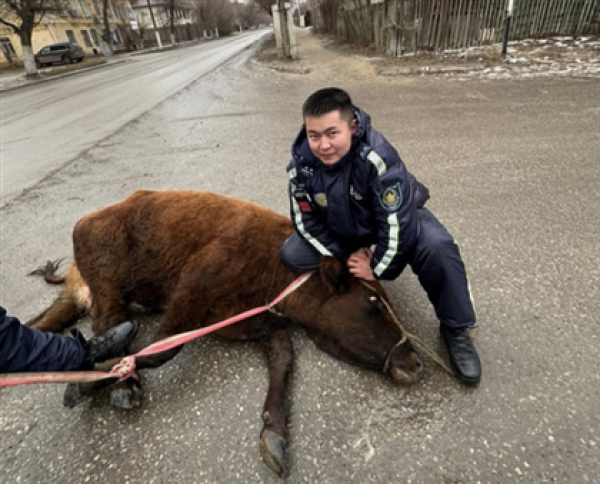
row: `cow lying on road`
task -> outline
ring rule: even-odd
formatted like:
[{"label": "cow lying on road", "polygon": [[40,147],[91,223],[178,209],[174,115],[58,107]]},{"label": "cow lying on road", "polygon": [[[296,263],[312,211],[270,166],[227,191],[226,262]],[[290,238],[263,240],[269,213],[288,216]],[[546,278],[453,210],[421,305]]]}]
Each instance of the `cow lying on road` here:
[{"label": "cow lying on road", "polygon": [[[64,277],[65,286],[55,302],[27,325],[45,331],[61,331],[91,310],[94,334],[99,334],[129,318],[128,307],[132,304],[165,310],[164,318],[155,336],[156,340],[209,325],[265,303],[273,298],[298,276],[283,266],[279,259],[279,249],[293,229],[289,219],[257,205],[217,194],[188,191],[137,191],[124,201],[82,218],[73,231],[74,262]],[[283,472],[286,431],[285,391],[293,359],[293,350],[288,330],[291,323],[301,325],[320,349],[346,362],[375,371],[387,371],[398,383],[411,383],[421,378],[422,366],[410,341],[399,343],[404,336],[381,301],[388,298],[379,282],[364,284],[352,276],[336,258],[323,258],[319,270],[301,287],[277,305],[278,314],[265,313],[218,331],[219,336],[234,340],[261,340],[266,342],[270,382],[263,412],[264,425],[260,438],[261,453],[267,464],[278,473]],[[140,389],[127,382],[113,390],[112,403],[127,409],[139,404]],[[156,368],[174,357],[181,346],[161,354],[136,359],[137,369]],[[66,404],[75,405],[73,397],[88,394],[98,389],[98,384],[81,384],[67,388]],[[95,366],[98,371],[108,371],[119,359]],[[62,282],[62,278],[47,273],[48,282]]]}]

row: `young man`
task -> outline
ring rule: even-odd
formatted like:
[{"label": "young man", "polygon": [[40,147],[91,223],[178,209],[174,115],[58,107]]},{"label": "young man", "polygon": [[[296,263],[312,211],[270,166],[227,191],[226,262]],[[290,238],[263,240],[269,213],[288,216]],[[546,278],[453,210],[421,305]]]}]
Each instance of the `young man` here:
[{"label": "young man", "polygon": [[328,88],[313,93],[305,102],[303,108],[304,124],[292,147],[292,159],[288,167],[291,216],[296,231],[284,244],[281,250],[282,262],[293,271],[304,272],[317,268],[322,256],[334,256],[347,263],[350,273],[366,280],[394,280],[408,264],[417,275],[431,302],[440,321],[440,330],[448,349],[451,364],[459,380],[467,385],[478,385],[481,378],[481,364],[468,330],[476,320],[465,268],[455,241],[443,226],[424,205],[429,197],[428,189],[410,174],[396,151],[381,134],[371,127],[370,118],[365,112],[355,107],[345,90]]},{"label": "young man", "polygon": [[96,363],[118,356],[124,352],[136,333],[138,325],[132,321],[127,321],[111,329],[101,336],[96,336],[87,341],[77,329],[72,330],[73,338],[65,337],[58,334],[41,332],[22,325],[17,318],[8,316],[5,309],[0,306],[0,373],[41,372],[52,372],[86,370],[91,370]]}]

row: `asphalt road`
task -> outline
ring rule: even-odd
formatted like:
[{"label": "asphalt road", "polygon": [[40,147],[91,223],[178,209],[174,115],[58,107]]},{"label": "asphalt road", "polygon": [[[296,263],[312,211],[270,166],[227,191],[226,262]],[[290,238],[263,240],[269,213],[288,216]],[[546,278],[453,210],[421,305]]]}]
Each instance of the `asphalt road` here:
[{"label": "asphalt road", "polygon": [[[424,382],[401,388],[385,377],[343,364],[322,353],[298,330],[294,335],[296,359],[291,394],[289,473],[285,480],[274,476],[259,459],[260,412],[266,395],[267,373],[260,351],[251,344],[232,344],[210,337],[191,344],[163,368],[143,373],[145,398],[142,408],[128,413],[111,408],[104,394],[71,410],[62,407],[63,385],[0,389],[0,474],[6,483],[257,483],[468,483],[600,483],[600,335],[600,190],[600,84],[594,79],[453,80],[432,78],[386,79],[333,71],[330,64],[305,76],[272,73],[245,62],[250,53],[246,51],[74,157],[72,161],[0,210],[0,302],[25,321],[50,304],[57,290],[24,274],[49,258],[71,256],[70,231],[80,217],[140,189],[192,188],[234,195],[287,213],[285,164],[298,127],[301,102],[315,89],[335,83],[350,90],[355,102],[373,115],[374,123],[396,146],[412,172],[432,190],[429,206],[457,238],[468,267],[480,324],[476,340],[485,373],[478,389],[465,389],[426,359]],[[404,325],[444,355],[433,312],[415,277],[409,271],[387,287]],[[159,317],[146,315],[136,349],[148,343]],[[35,113],[23,110],[23,115],[35,119]]]},{"label": "asphalt road", "polygon": [[269,30],[264,30],[222,39],[172,51],[128,57],[126,64],[94,71],[59,80],[0,94],[1,171],[2,175],[0,206],[63,166],[81,153],[197,79],[204,74],[249,46]]}]

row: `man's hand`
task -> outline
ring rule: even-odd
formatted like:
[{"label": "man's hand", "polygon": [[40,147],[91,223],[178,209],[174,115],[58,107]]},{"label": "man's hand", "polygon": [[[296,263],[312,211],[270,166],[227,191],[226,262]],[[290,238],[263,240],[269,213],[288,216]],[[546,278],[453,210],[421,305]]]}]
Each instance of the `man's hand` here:
[{"label": "man's hand", "polygon": [[361,248],[350,256],[347,262],[348,267],[350,272],[357,277],[369,281],[373,281],[375,280],[370,264],[372,256],[373,255],[371,250],[367,248]]}]

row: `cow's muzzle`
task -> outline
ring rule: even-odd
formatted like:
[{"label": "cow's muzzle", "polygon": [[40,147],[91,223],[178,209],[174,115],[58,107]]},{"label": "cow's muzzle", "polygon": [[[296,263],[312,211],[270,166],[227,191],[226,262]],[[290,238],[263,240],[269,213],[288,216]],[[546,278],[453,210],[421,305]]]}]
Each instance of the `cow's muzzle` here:
[{"label": "cow's muzzle", "polygon": [[393,346],[388,355],[384,368],[384,373],[389,372],[393,379],[400,384],[410,384],[418,382],[423,377],[423,365],[416,352],[405,335],[400,341]]}]

